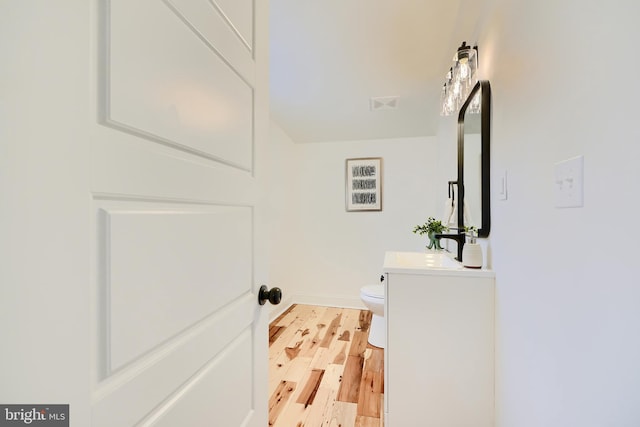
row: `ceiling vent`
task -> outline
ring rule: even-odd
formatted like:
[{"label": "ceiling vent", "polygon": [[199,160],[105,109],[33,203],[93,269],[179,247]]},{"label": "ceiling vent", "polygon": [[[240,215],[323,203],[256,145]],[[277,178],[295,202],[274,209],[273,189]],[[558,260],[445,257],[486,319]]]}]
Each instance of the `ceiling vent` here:
[{"label": "ceiling vent", "polygon": [[384,97],[374,97],[370,98],[370,111],[387,110],[395,110],[398,108],[399,100],[399,96],[388,96]]}]

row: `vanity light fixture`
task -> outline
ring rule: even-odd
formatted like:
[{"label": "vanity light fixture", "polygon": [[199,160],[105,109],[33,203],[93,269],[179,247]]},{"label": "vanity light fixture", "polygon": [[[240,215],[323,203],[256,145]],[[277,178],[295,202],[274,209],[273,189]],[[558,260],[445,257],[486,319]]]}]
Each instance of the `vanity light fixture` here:
[{"label": "vanity light fixture", "polygon": [[468,45],[463,41],[453,58],[453,64],[446,75],[444,84],[441,93],[441,115],[446,116],[457,113],[467,98],[471,90],[478,80],[477,73],[477,46],[472,47]]}]

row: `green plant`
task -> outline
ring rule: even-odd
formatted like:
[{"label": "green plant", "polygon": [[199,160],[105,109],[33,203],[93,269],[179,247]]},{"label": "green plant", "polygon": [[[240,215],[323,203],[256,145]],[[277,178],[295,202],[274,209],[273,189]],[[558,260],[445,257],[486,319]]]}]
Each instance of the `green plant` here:
[{"label": "green plant", "polygon": [[464,230],[466,234],[470,235],[472,237],[477,237],[477,233],[478,231],[476,227],[474,226],[464,226]]},{"label": "green plant", "polygon": [[420,235],[427,234],[439,234],[449,230],[449,228],[443,224],[440,220],[437,220],[433,217],[429,217],[426,223],[419,225],[415,225],[413,232]]},{"label": "green plant", "polygon": [[440,234],[448,230],[448,227],[443,224],[440,220],[437,220],[433,217],[429,217],[426,223],[419,225],[415,226],[413,232],[420,235],[427,234],[429,238],[429,244],[427,245],[427,249],[431,249],[442,250],[439,239],[435,235]]}]

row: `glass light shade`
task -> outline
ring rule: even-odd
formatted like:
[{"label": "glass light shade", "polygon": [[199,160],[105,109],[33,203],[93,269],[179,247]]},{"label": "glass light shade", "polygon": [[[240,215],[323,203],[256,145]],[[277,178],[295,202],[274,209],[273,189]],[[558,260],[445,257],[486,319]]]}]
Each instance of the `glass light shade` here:
[{"label": "glass light shade", "polygon": [[454,64],[447,74],[441,97],[442,106],[441,111],[441,115],[449,115],[457,112],[467,98],[469,93],[477,81],[477,49],[467,45],[463,42],[453,59]]}]

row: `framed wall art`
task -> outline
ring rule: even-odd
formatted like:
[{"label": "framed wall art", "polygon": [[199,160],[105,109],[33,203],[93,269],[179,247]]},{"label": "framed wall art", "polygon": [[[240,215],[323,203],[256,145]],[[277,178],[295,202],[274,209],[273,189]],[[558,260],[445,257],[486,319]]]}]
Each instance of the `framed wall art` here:
[{"label": "framed wall art", "polygon": [[382,158],[377,158],[355,158],[346,160],[346,211],[350,212],[355,211],[382,211]]}]

